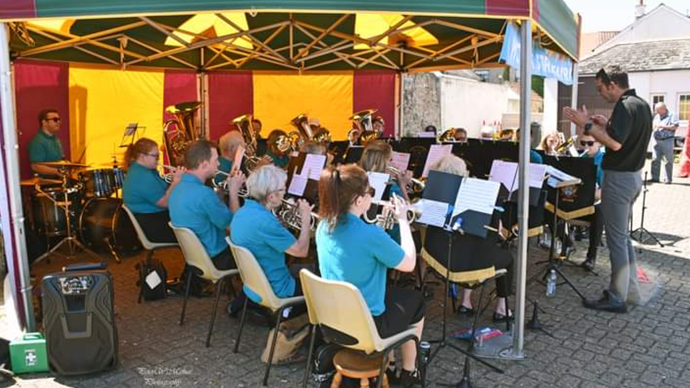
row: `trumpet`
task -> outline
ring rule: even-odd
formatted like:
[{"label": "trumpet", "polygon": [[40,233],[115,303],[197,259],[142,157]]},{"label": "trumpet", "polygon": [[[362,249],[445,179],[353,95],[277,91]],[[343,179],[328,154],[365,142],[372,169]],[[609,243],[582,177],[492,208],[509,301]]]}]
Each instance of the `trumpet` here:
[{"label": "trumpet", "polygon": [[[280,206],[272,210],[273,214],[287,227],[294,230],[300,231],[302,222],[301,215],[297,204],[287,199],[283,198]],[[317,223],[320,219],[317,213],[311,212],[310,221],[310,230],[315,232]]]},{"label": "trumpet", "polygon": [[[376,225],[385,230],[391,230],[399,220],[390,206],[385,206],[390,204],[390,201],[382,201],[377,204],[384,206],[383,210],[381,214],[376,214],[372,219],[367,212],[364,212],[362,216],[365,222]],[[408,208],[406,215],[407,220],[410,224],[416,221],[421,216],[421,212],[413,206]]]},{"label": "trumpet", "polygon": [[[421,180],[412,177],[406,188],[407,193],[420,193],[424,191],[425,187],[425,182]],[[387,170],[396,175],[401,176],[402,172],[396,168],[392,166],[387,166]]]}]

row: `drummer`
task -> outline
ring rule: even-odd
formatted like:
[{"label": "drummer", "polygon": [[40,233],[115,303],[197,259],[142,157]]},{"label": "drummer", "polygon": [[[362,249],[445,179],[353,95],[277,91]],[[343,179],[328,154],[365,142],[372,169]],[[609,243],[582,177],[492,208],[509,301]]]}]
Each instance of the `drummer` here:
[{"label": "drummer", "polygon": [[32,171],[42,177],[54,177],[60,174],[57,168],[46,166],[39,164],[45,162],[53,162],[65,159],[62,145],[57,135],[60,130],[61,122],[60,115],[56,109],[48,108],[39,112],[38,117],[39,128],[36,135],[32,139],[29,144],[29,157]]},{"label": "drummer", "polygon": [[171,242],[176,242],[174,234],[167,224],[170,220],[168,210],[168,199],[174,187],[179,183],[185,169],[179,168],[173,172],[173,179],[170,185],[159,175],[156,169],[160,156],[159,148],[156,142],[147,138],[141,138],[129,146],[125,155],[125,165],[127,172],[123,187],[123,202],[132,212],[149,240],[156,243]]}]

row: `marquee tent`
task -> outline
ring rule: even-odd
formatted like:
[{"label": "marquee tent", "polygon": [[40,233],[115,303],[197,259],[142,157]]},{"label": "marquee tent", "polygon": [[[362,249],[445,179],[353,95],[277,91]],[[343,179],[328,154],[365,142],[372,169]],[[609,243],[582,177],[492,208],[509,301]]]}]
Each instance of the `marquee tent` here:
[{"label": "marquee tent", "polygon": [[[259,72],[276,71],[304,74],[320,71],[382,70],[408,72],[503,66],[498,60],[507,23],[513,21],[521,25],[521,101],[521,128],[528,128],[530,123],[529,107],[531,43],[574,60],[578,58],[579,20],[561,0],[438,0],[432,1],[404,0],[325,0],[317,2],[306,0],[120,0],[4,0],[0,6],[0,41],[9,43],[0,45],[0,100],[3,122],[3,167],[0,171],[0,192],[9,194],[9,198],[0,197],[0,211],[9,273],[26,328],[34,329],[30,286],[22,222],[16,128],[10,61],[30,59],[105,65],[123,70],[135,70],[139,68],[184,69],[201,75],[214,70]],[[527,235],[520,235],[517,280],[516,331],[513,356],[522,358]],[[527,187],[529,136],[524,134],[520,151],[520,185]],[[520,196],[520,230],[527,231],[527,197]]]}]

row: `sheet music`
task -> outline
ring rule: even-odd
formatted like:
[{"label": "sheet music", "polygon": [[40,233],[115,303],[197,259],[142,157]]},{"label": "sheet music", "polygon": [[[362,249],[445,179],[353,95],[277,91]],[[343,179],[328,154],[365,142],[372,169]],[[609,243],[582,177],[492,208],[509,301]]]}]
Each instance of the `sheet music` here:
[{"label": "sheet music", "polygon": [[421,132],[417,133],[417,138],[435,138],[437,133],[429,131],[429,132],[424,131],[426,132]]},{"label": "sheet music", "polygon": [[452,144],[442,145],[435,144],[431,145],[423,172],[422,177],[427,177],[429,170],[430,166],[443,156],[452,154],[452,150],[453,146]]},{"label": "sheet music", "polygon": [[308,181],[308,177],[294,174],[288,188],[288,193],[299,197],[303,196]]},{"label": "sheet music", "polygon": [[546,173],[550,176],[547,182],[548,185],[555,188],[565,186],[577,184],[581,183],[581,179],[570,175],[566,173],[551,166],[547,166]]},{"label": "sheet music", "polygon": [[421,215],[416,221],[420,223],[440,227],[444,226],[448,210],[449,204],[442,202],[426,199],[420,199],[414,207],[421,211]]},{"label": "sheet music", "polygon": [[469,210],[475,211],[486,214],[493,214],[495,204],[500,187],[500,183],[492,181],[484,180],[473,178],[466,178],[461,185],[454,205],[453,216],[455,216]]},{"label": "sheet music", "polygon": [[375,189],[375,193],[372,199],[373,202],[376,203],[380,202],[386,187],[386,185],[390,178],[390,174],[375,172],[368,172],[369,185]]},{"label": "sheet music", "polygon": [[542,189],[542,187],[548,165],[530,163],[529,168],[529,187]]},{"label": "sheet music", "polygon": [[307,154],[305,158],[304,164],[302,168],[301,175],[310,179],[318,181],[326,162],[326,155]]},{"label": "sheet music", "polygon": [[490,181],[499,182],[511,193],[518,188],[517,169],[519,164],[512,162],[508,162],[500,160],[494,160],[491,167],[489,178]]},{"label": "sheet music", "polygon": [[390,162],[389,160],[389,165],[397,169],[402,172],[407,171],[409,163],[410,157],[410,153],[397,152],[393,151],[392,154]]}]

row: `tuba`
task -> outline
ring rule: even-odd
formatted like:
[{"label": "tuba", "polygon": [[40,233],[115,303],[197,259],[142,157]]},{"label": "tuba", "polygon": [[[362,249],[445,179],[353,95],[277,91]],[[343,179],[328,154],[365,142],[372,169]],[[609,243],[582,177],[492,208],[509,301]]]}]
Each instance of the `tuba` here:
[{"label": "tuba", "polygon": [[437,140],[438,143],[449,142],[455,142],[455,135],[458,129],[454,128],[450,128],[442,133],[443,134],[440,134]]},{"label": "tuba", "polygon": [[243,138],[245,145],[244,151],[245,165],[248,172],[250,172],[256,168],[261,159],[257,154],[258,144],[257,135],[252,123],[253,119],[253,115],[249,113],[244,115],[237,117],[231,121],[231,124],[235,125],[241,134]]},{"label": "tuba", "polygon": [[172,165],[184,165],[184,153],[191,142],[198,139],[199,135],[195,125],[195,114],[201,107],[203,103],[194,101],[181,103],[169,106],[164,110],[175,117],[168,120],[164,123],[163,131],[166,150],[169,160]]},{"label": "tuba", "polygon": [[373,115],[378,111],[375,109],[369,109],[357,112],[348,119],[352,121],[360,132],[360,143],[365,146],[372,141],[379,138],[379,134],[373,130]]},{"label": "tuba", "polygon": [[290,148],[294,151],[299,150],[304,143],[308,141],[312,140],[314,134],[312,132],[307,115],[305,114],[301,114],[291,120],[290,124],[296,128],[296,131],[292,131],[288,134],[288,138],[291,144]]}]

